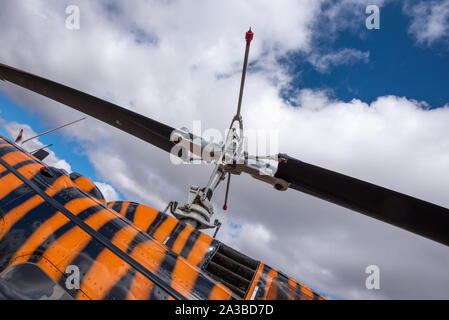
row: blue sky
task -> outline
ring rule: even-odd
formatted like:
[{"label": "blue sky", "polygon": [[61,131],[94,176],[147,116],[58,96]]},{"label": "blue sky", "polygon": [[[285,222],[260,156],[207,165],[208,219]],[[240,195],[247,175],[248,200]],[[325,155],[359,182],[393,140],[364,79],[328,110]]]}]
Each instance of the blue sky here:
[{"label": "blue sky", "polygon": [[[105,180],[98,176],[92,164],[87,157],[83,144],[70,137],[60,132],[56,131],[38,138],[40,142],[46,145],[52,144],[51,149],[59,159],[65,159],[71,166],[72,171],[78,172],[92,180],[101,182]],[[54,128],[49,126],[39,114],[25,110],[19,106],[13,101],[7,98],[5,94],[0,91],[0,117],[7,122],[17,122],[20,124],[26,124],[30,126],[36,134],[42,133]],[[13,141],[16,136],[11,136],[1,124],[0,127],[0,135],[4,136]],[[115,190],[120,199],[126,199],[119,190]],[[24,140],[31,137],[24,136]]]},{"label": "blue sky", "polygon": [[[408,31],[411,21],[410,17],[404,14],[401,2],[392,2],[381,8],[380,30],[368,30],[364,28],[342,30],[334,41],[322,43],[322,39],[318,39],[318,45],[323,46],[330,51],[346,48],[353,48],[364,52],[370,51],[369,63],[357,62],[351,65],[334,66],[328,73],[320,73],[311,64],[306,61],[304,53],[294,54],[282,59],[282,63],[287,63],[295,80],[293,84],[295,88],[303,87],[321,89],[331,89],[335,98],[345,101],[357,98],[370,104],[380,96],[389,95],[405,96],[410,99],[427,102],[431,108],[441,107],[449,102],[449,57],[447,43],[437,43],[433,45],[417,44],[414,38]],[[323,24],[319,28],[326,29],[327,25]]]},{"label": "blue sky", "polygon": [[[71,170],[83,172],[83,174],[89,177],[96,178],[94,169],[91,164],[87,159],[82,147],[80,147],[79,143],[70,139],[58,132],[54,132],[39,138],[40,141],[45,144],[54,144],[51,148],[60,158],[68,159],[73,169]],[[34,131],[39,134],[54,128],[47,125],[37,113],[33,114],[21,108],[2,93],[0,93],[0,108],[2,110],[0,117],[9,122],[15,122],[27,124],[32,127]],[[16,137],[10,137],[4,128],[0,125],[0,132],[3,136],[13,139]],[[24,139],[31,138],[29,137],[24,137]]]},{"label": "blue sky", "polygon": [[[330,90],[331,97],[344,101],[349,101],[354,98],[370,103],[383,95],[396,95],[427,102],[431,108],[441,107],[449,102],[449,56],[447,43],[438,43],[434,45],[417,44],[415,39],[408,33],[411,18],[404,14],[402,4],[394,1],[381,8],[381,30],[368,30],[364,28],[347,28],[339,32],[335,39],[326,42],[322,35],[314,39],[314,45],[330,52],[346,48],[351,48],[370,53],[369,61],[356,61],[352,64],[348,64],[332,66],[327,72],[319,72],[307,59],[307,55],[303,52],[289,54],[280,59],[281,63],[287,67],[292,78],[291,86],[295,89],[308,88]],[[69,160],[73,170],[77,170],[94,179],[99,179],[92,165],[88,160],[78,142],[56,132],[39,139],[46,144],[53,144],[52,150],[60,157]],[[38,115],[23,109],[0,92],[1,117],[9,122],[14,121],[28,124],[37,132],[43,132],[50,129]],[[290,96],[289,91],[282,91],[283,98],[289,100]],[[0,125],[0,134],[8,136],[5,130]],[[326,22],[316,27],[326,29]]]}]

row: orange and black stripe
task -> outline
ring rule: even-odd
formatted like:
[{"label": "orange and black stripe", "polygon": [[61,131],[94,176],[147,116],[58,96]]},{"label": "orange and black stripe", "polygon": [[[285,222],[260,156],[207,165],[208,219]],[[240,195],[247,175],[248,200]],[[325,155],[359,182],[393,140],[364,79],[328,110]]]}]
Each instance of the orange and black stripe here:
[{"label": "orange and black stripe", "polygon": [[[20,175],[20,179],[21,178],[23,182],[28,182],[28,184],[30,184],[28,178],[29,177],[25,177],[22,175]],[[1,163],[4,164],[11,170],[13,171],[15,170],[4,162]],[[34,187],[35,191],[39,189],[40,188],[35,186],[37,185],[34,185]],[[46,218],[50,218],[51,214],[48,214],[50,215]],[[16,175],[20,173],[15,173]],[[2,189],[3,191],[6,189]],[[60,204],[59,202],[56,203]],[[47,196],[46,198],[48,199]]]},{"label": "orange and black stripe", "polygon": [[[237,299],[231,290],[219,281],[213,280],[203,269],[216,253],[221,244],[207,235],[163,213],[149,207],[131,202],[114,202],[105,207],[102,195],[94,192],[96,186],[88,179],[78,174],[68,177],[62,170],[50,169],[54,177],[45,177],[38,173],[42,163],[7,141],[0,139],[0,212],[1,216],[0,235],[0,271],[7,267],[26,261],[37,264],[65,289],[64,270],[70,264],[78,265],[81,275],[81,290],[66,291],[77,299],[172,299],[177,296],[193,299]],[[306,287],[261,263],[247,292],[247,298],[257,286],[256,299],[321,298]]]},{"label": "orange and black stripe", "polygon": [[70,173],[70,178],[74,183],[77,187],[92,197],[96,199],[102,203],[102,204],[106,204],[106,202],[103,195],[99,189],[91,180],[86,177],[81,175],[81,174],[74,172]]}]

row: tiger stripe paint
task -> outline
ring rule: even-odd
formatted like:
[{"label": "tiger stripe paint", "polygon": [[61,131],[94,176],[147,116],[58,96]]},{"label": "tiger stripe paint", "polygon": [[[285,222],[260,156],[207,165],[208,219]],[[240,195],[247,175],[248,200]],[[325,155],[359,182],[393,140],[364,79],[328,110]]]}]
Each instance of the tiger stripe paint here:
[{"label": "tiger stripe paint", "polygon": [[153,237],[160,242],[163,243],[170,234],[175,227],[177,225],[178,221],[177,219],[171,217],[167,217],[167,219],[161,223],[153,233]]},{"label": "tiger stripe paint", "polygon": [[134,221],[134,214],[136,210],[136,209],[139,204],[135,203],[129,203],[128,207],[126,209],[125,215],[124,215],[126,219],[127,219],[132,222]]},{"label": "tiger stripe paint", "polygon": [[289,288],[288,295],[288,299],[291,300],[295,300],[295,296],[296,290],[298,284],[296,282],[293,278],[288,278],[288,282],[289,286],[287,287]]},{"label": "tiger stripe paint", "polygon": [[96,185],[91,180],[86,177],[81,175],[81,174],[74,172],[72,172],[69,176],[70,178],[73,182],[78,188],[103,204],[106,204],[106,202],[103,195]]},{"label": "tiger stripe paint", "polygon": [[[41,247],[43,242],[49,237],[55,234],[57,230],[58,230],[71,221],[59,211],[56,214],[39,226],[39,228],[29,237],[27,241],[17,252],[13,258],[23,255],[36,254],[36,250]],[[66,208],[76,215],[92,206],[92,202],[87,199],[83,198],[80,198],[72,200],[65,205]]]},{"label": "tiger stripe paint", "polygon": [[[210,250],[213,255],[212,245],[213,239],[207,235],[200,232],[196,231],[191,227],[179,222],[175,224],[170,220],[175,219],[153,209],[145,206],[127,202],[118,201],[107,204],[112,208],[118,212],[123,216],[133,220],[145,229],[159,241],[163,243],[175,252],[185,258],[194,265],[201,266],[206,258],[205,256]],[[289,281],[294,281],[294,288],[299,285],[292,279],[277,274],[274,280],[270,274],[276,274],[277,271],[260,263],[245,297],[245,299],[250,299],[259,280],[262,274],[263,269],[265,268],[265,273],[263,281],[258,288],[258,295],[255,299],[295,299],[299,297],[293,294],[295,289],[290,287]],[[146,217],[137,221],[138,217],[135,213],[139,211],[147,213]],[[172,271],[173,265],[165,265],[163,260],[164,269]],[[173,273],[183,272],[178,267],[174,267]],[[309,295],[302,294],[299,298],[305,299]],[[165,228],[169,224],[170,234]],[[151,221],[151,226],[147,226]],[[269,294],[270,287],[272,292]]]},{"label": "tiger stripe paint", "polygon": [[301,295],[300,299],[303,300],[313,300],[314,298],[314,294],[312,290],[306,286],[302,284],[299,285],[299,286],[301,290]]},{"label": "tiger stripe paint", "polygon": [[[217,252],[220,242],[166,214],[144,205],[127,201],[117,201],[108,203],[106,208],[93,190],[97,188],[93,182],[81,175],[74,180],[61,170],[50,168],[54,178],[44,177],[39,170],[44,164],[5,139],[0,139],[0,157],[5,164],[0,166],[0,259],[0,271],[23,262],[35,263],[64,289],[67,276],[65,272],[68,265],[75,264],[81,269],[81,290],[66,290],[71,296],[80,299],[174,299],[148,278],[144,271],[150,271],[181,295],[190,299],[238,299],[232,290],[219,281],[212,280],[211,276],[204,268]],[[323,299],[307,287],[259,262],[244,298],[251,298],[257,284],[258,290],[255,298],[294,298]],[[144,269],[136,268],[132,261],[139,263]],[[134,260],[118,254],[118,249]],[[93,230],[82,228],[80,221]],[[34,183],[33,189],[29,187],[27,180]],[[105,240],[99,241],[97,234],[102,236]],[[106,239],[113,247],[107,245]]]},{"label": "tiger stripe paint", "polygon": [[79,188],[87,193],[89,193],[92,189],[96,187],[96,185],[89,179],[83,176],[80,177],[73,181]]},{"label": "tiger stripe paint", "polygon": [[[3,217],[6,226],[0,235],[0,241],[3,237],[5,233],[6,234],[10,228],[14,227],[14,224],[34,208],[38,206],[39,204],[44,203],[44,199],[37,195],[24,202],[5,214]],[[53,196],[57,192],[66,186],[66,179],[62,178],[60,180],[58,179],[53,186],[48,188],[45,192],[50,196]]]},{"label": "tiger stripe paint", "polygon": [[0,185],[2,185],[2,187],[0,190],[0,200],[2,200],[9,194],[22,185],[23,185],[23,182],[16,178],[13,174],[9,173],[9,174],[0,179]]},{"label": "tiger stripe paint", "polygon": [[[16,170],[21,168],[22,167],[26,165],[35,163],[35,161],[33,160],[24,160],[26,161],[22,161],[13,166]],[[6,175],[10,173],[2,166],[1,165],[0,172],[0,178],[4,177]],[[2,170],[1,168],[3,168],[3,172]]]},{"label": "tiger stripe paint", "polygon": [[[186,264],[183,259],[176,260],[176,254],[167,254],[164,259],[160,264],[158,269],[158,273],[163,272],[172,277],[172,286],[183,294],[188,296],[194,287],[199,274],[196,270],[192,268],[190,264]],[[152,234],[155,239],[162,243],[169,236],[170,246],[175,240],[173,237],[179,234],[179,231],[183,230],[186,226],[174,218],[166,216],[162,213],[148,209],[145,211],[153,213],[152,222],[150,226],[147,230]],[[193,237],[191,237],[188,246],[184,245],[184,255],[190,263],[197,264],[202,260],[213,239],[206,235],[198,233]],[[136,206],[125,202],[115,202],[107,205],[120,212],[121,215],[129,218],[135,216],[130,213],[130,206],[136,211],[142,209],[143,205]],[[224,287],[222,290],[216,289],[215,297],[219,297],[219,292],[223,292],[221,297],[229,297],[230,293]],[[182,279],[183,285],[178,285],[179,279]],[[201,241],[194,242],[199,237]],[[172,260],[176,261],[175,265]],[[147,220],[146,225],[149,225]],[[197,255],[192,255],[192,253]]]},{"label": "tiger stripe paint", "polygon": [[[184,225],[180,227],[180,222],[174,218],[143,205],[138,205],[134,203],[123,201],[125,202],[115,202],[107,205],[112,208],[128,219],[133,218],[132,222],[141,229],[145,230],[157,240],[162,243],[166,240],[173,244],[173,251],[188,259],[193,265],[199,265],[210,248],[213,238],[203,233],[196,231],[190,226]],[[180,234],[172,232],[177,228],[181,231],[186,228],[190,229],[184,241],[180,240],[177,244],[178,251],[174,245]],[[149,216],[145,220],[140,216],[143,211]]]},{"label": "tiger stripe paint", "polygon": [[126,299],[132,283],[134,279],[137,272],[135,269],[130,269],[124,276],[123,275],[108,292],[106,296],[102,299],[107,300],[124,300]]},{"label": "tiger stripe paint", "polygon": [[175,242],[178,238],[180,234],[186,227],[187,226],[183,223],[179,222],[178,223],[169,236],[165,244],[168,248],[173,249],[174,244]]},{"label": "tiger stripe paint", "polygon": [[140,273],[136,273],[132,280],[130,287],[125,299],[128,300],[148,300],[150,296],[150,294],[154,285],[154,283],[149,280]]},{"label": "tiger stripe paint", "polygon": [[[78,227],[74,227],[59,238],[56,242],[52,243],[42,255],[42,256],[51,261],[57,266],[59,270],[66,270],[67,266],[70,265],[71,259],[74,255],[78,254],[87,244],[90,238],[88,234]],[[97,229],[105,224],[110,218],[109,216],[102,214],[102,210],[87,219],[86,222],[95,229]],[[59,275],[55,275],[54,279],[58,281],[60,279]],[[43,267],[40,260],[37,265]]]},{"label": "tiger stripe paint", "polygon": [[198,232],[200,233],[197,239],[193,245],[187,257],[187,260],[194,265],[199,265],[200,263],[203,259],[206,253],[210,247],[213,240],[211,237],[203,233]]},{"label": "tiger stripe paint", "polygon": [[[103,299],[114,285],[131,270],[131,266],[125,262],[116,255],[107,249],[104,249],[97,258],[92,266],[88,271],[81,283],[81,290],[94,300]],[[114,236],[113,243],[119,243],[119,248],[123,249],[134,237],[133,231],[135,231],[130,225],[121,230]]]},{"label": "tiger stripe paint", "polygon": [[245,300],[249,300],[251,299],[257,283],[258,283],[261,276],[264,268],[264,265],[261,261],[252,280],[252,281],[251,285],[245,297]]},{"label": "tiger stripe paint", "polygon": [[265,291],[264,296],[264,300],[274,300],[277,294],[277,287],[276,285],[272,285],[275,280],[277,276],[277,270],[273,269],[271,269],[268,273],[266,279],[266,287],[270,289],[266,290]]}]

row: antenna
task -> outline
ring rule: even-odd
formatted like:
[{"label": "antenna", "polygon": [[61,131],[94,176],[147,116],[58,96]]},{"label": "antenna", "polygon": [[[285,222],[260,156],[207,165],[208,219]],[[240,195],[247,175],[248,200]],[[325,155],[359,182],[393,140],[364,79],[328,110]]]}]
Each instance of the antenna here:
[{"label": "antenna", "polygon": [[56,128],[45,132],[38,135],[32,137],[28,139],[23,141],[22,144],[22,145],[29,141],[44,135],[50,133],[68,126],[86,119],[86,117],[83,118],[72,122],[71,122]]},{"label": "antenna", "polygon": [[36,153],[41,150],[43,150],[52,146],[54,145],[52,144],[47,145],[45,146],[30,152],[28,152],[32,155]]}]

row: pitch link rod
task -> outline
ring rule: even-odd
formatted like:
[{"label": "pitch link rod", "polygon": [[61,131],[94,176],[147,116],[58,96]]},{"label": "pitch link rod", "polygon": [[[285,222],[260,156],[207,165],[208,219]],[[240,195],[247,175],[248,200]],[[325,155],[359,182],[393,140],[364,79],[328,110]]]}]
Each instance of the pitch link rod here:
[{"label": "pitch link rod", "polygon": [[242,74],[240,90],[238,104],[237,113],[234,118],[233,121],[237,120],[238,121],[241,117],[240,112],[241,114],[241,107],[244,88],[245,83],[248,60],[249,54],[250,44],[253,38],[254,34],[250,28],[246,35],[245,40],[246,38],[246,48],[244,61]]}]

